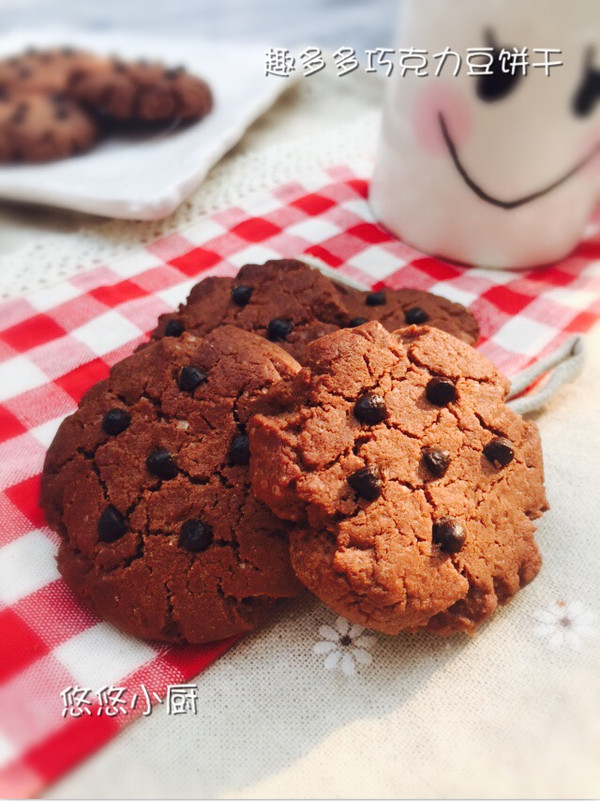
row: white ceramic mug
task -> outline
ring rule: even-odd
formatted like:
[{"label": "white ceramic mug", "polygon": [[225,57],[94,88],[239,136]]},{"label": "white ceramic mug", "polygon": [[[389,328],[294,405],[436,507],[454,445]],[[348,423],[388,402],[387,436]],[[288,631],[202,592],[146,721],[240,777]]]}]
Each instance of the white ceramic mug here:
[{"label": "white ceramic mug", "polygon": [[[600,195],[600,0],[403,0],[398,49],[419,48],[427,51],[427,76],[421,77],[409,70],[403,78],[397,66],[390,78],[375,171],[371,183],[369,199],[376,218],[410,245],[424,252],[464,263],[497,268],[529,267],[550,262],[567,255],[579,242]],[[494,60],[490,75],[469,75],[466,60],[469,48],[490,47]],[[530,63],[524,76],[520,67],[513,74],[509,54],[526,46]],[[432,58],[449,47],[463,59],[458,75],[453,74],[458,59],[449,57],[441,70],[441,58]],[[532,67],[545,61],[563,61],[561,67]],[[476,71],[489,59],[472,56]],[[534,49],[560,49],[560,54],[534,53]],[[417,66],[418,58],[403,62]]]}]

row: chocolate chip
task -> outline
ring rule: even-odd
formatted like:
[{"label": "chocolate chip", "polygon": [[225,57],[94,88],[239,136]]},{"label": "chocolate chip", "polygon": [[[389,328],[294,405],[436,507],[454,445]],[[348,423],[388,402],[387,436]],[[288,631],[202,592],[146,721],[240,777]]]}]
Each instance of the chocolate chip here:
[{"label": "chocolate chip", "polygon": [[67,107],[61,106],[56,106],[54,110],[54,118],[58,120],[62,120],[67,119],[71,116],[70,111]]},{"label": "chocolate chip", "polygon": [[233,288],[231,292],[233,302],[237,305],[242,307],[248,304],[249,301],[253,292],[253,288],[249,286],[241,285]]},{"label": "chocolate chip", "polygon": [[485,445],[483,452],[486,457],[495,467],[499,469],[508,465],[514,459],[514,450],[511,442],[507,438],[499,437],[493,439]]},{"label": "chocolate chip", "polygon": [[367,322],[367,318],[363,317],[354,317],[349,321],[348,326],[349,327],[353,328],[361,325]]},{"label": "chocolate chip", "polygon": [[100,541],[109,543],[114,542],[123,536],[127,530],[128,525],[125,517],[113,506],[109,505],[104,511],[98,520],[97,529]]},{"label": "chocolate chip", "polygon": [[232,465],[248,465],[250,456],[249,447],[249,441],[247,436],[240,434],[241,435],[234,436],[230,443],[229,452],[229,460]]},{"label": "chocolate chip", "polygon": [[186,391],[193,392],[196,388],[207,380],[206,374],[200,369],[192,365],[188,365],[181,370],[178,383],[181,390]]},{"label": "chocolate chip", "polygon": [[442,477],[446,472],[450,462],[450,455],[448,451],[437,449],[427,448],[423,450],[422,455],[423,462],[428,471],[435,477]]},{"label": "chocolate chip", "polygon": [[164,480],[168,480],[174,478],[178,473],[178,468],[169,451],[165,449],[159,449],[147,457],[146,462],[146,466],[149,472],[158,477]]},{"label": "chocolate chip", "polygon": [[201,552],[207,549],[211,544],[213,540],[213,531],[210,526],[197,519],[191,519],[184,522],[180,530],[179,545],[187,550],[195,552]]},{"label": "chocolate chip", "polygon": [[73,47],[67,46],[65,46],[61,48],[61,53],[66,56],[70,56],[74,55],[76,51]]},{"label": "chocolate chip", "polygon": [[357,492],[359,496],[369,501],[374,501],[381,495],[382,489],[382,482],[380,470],[375,466],[369,466],[364,468],[359,469],[349,476],[347,480],[350,486]]},{"label": "chocolate chip", "polygon": [[363,423],[370,425],[374,425],[383,421],[386,415],[386,407],[384,399],[379,395],[375,393],[368,393],[359,398],[354,407],[353,412],[356,419]]},{"label": "chocolate chip", "polygon": [[179,320],[175,319],[170,319],[167,324],[164,331],[164,336],[169,337],[179,337],[185,331],[185,327],[183,323]]},{"label": "chocolate chip", "polygon": [[127,70],[127,66],[124,62],[117,60],[114,63],[113,68],[115,72],[120,73],[125,73]]},{"label": "chocolate chip", "polygon": [[429,316],[425,310],[419,307],[412,307],[405,312],[405,320],[408,325],[416,324],[419,325],[426,323],[429,319]]},{"label": "chocolate chip", "polygon": [[180,67],[170,68],[166,69],[163,74],[165,79],[174,79],[182,75],[184,71],[183,67],[179,66]]},{"label": "chocolate chip", "polygon": [[23,66],[17,71],[17,75],[19,79],[26,79],[32,76],[32,71],[30,68]]},{"label": "chocolate chip", "polygon": [[388,302],[385,293],[382,291],[376,291],[368,294],[365,300],[366,304],[370,306],[377,306],[384,305]]},{"label": "chocolate chip", "polygon": [[131,415],[123,409],[119,408],[112,408],[104,416],[102,423],[102,428],[105,433],[112,436],[115,436],[121,433],[128,428],[131,422]]},{"label": "chocolate chip", "polygon": [[432,539],[433,543],[439,546],[442,551],[449,554],[454,554],[461,550],[465,542],[466,534],[464,527],[460,522],[448,517],[444,517],[434,522],[432,528]]},{"label": "chocolate chip", "polygon": [[275,318],[268,322],[267,331],[267,339],[274,342],[285,340],[288,335],[293,329],[294,326],[292,321],[279,318]]},{"label": "chocolate chip", "polygon": [[430,403],[439,406],[444,406],[456,400],[457,396],[456,388],[454,383],[451,379],[438,377],[433,377],[428,383],[426,389],[426,396]]}]

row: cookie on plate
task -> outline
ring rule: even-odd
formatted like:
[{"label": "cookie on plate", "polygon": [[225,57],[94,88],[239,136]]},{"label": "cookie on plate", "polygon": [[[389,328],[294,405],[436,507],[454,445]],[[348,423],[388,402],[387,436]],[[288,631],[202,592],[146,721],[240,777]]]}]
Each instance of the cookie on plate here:
[{"label": "cookie on plate", "polygon": [[0,90],[7,92],[56,94],[67,92],[72,81],[80,73],[100,68],[108,60],[86,51],[70,47],[54,48],[40,48],[30,47],[22,53],[0,60]]},{"label": "cookie on plate", "polygon": [[88,70],[80,71],[70,83],[69,92],[72,97],[94,111],[107,117],[122,121],[157,122],[172,120],[197,120],[209,113],[213,106],[212,92],[206,81],[189,73],[182,67],[170,68],[159,62],[149,62],[142,60],[134,62],[112,59],[101,63]]},{"label": "cookie on plate", "polygon": [[412,326],[391,334],[375,321],[322,338],[308,346],[304,368],[295,376],[276,385],[258,400],[249,427],[253,492],[281,518],[296,522],[290,538],[292,564],[300,580],[333,610],[355,622],[389,634],[424,626],[443,635],[461,631],[470,633],[536,575],[542,563],[534,539],[534,521],[547,507],[543,484],[542,454],[536,426],[516,414],[504,403],[509,383],[484,356],[447,333],[425,326]]},{"label": "cookie on plate", "polygon": [[162,315],[152,337],[178,336],[185,330],[200,335],[224,324],[230,324],[253,332],[278,344],[300,361],[308,343],[347,324],[348,312],[332,282],[318,271],[295,259],[269,260],[262,265],[248,264],[241,268],[236,278],[220,277],[208,277],[193,287],[186,303],[181,306],[178,312]]},{"label": "cookie on plate", "polygon": [[61,534],[58,568],[75,593],[100,616],[130,634],[153,640],[199,643],[225,638],[253,628],[269,611],[276,599],[295,595],[301,587],[290,566],[286,526],[249,492],[248,443],[245,429],[251,402],[273,383],[292,376],[299,368],[293,359],[275,345],[239,329],[224,326],[201,340],[188,334],[180,339],[164,338],[114,366],[108,379],[95,385],[82,400],[78,410],[63,422],[47,454],[42,479],[41,502],[50,525]]},{"label": "cookie on plate", "polygon": [[375,291],[362,291],[350,287],[338,286],[341,296],[351,315],[351,325],[355,326],[377,319],[390,333],[407,325],[427,325],[445,331],[474,346],[479,338],[479,325],[473,314],[463,306],[431,293],[414,289],[386,289]]},{"label": "cookie on plate", "polygon": [[62,158],[87,151],[98,140],[99,132],[97,124],[86,112],[63,95],[27,94],[0,93],[0,162],[40,162]]}]

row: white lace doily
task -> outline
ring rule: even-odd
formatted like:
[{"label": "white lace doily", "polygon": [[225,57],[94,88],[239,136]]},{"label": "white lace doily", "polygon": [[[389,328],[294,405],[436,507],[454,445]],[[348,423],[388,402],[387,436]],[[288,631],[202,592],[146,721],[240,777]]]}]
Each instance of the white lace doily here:
[{"label": "white lace doily", "polygon": [[324,72],[301,80],[287,91],[269,111],[253,124],[239,143],[209,174],[202,186],[167,219],[150,222],[110,221],[69,212],[40,208],[5,206],[0,212],[0,299],[17,296],[56,282],[126,253],[139,245],[169,234],[196,220],[201,216],[234,205],[259,190],[292,180],[311,170],[339,163],[353,164],[374,152],[378,133],[384,81],[374,74],[355,73],[345,78],[337,78]]}]

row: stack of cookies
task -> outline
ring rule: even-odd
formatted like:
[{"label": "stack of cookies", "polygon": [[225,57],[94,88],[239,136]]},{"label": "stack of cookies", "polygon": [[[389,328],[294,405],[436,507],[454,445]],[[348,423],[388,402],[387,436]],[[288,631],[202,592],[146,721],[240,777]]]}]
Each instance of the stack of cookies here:
[{"label": "stack of cookies", "polygon": [[60,533],[59,569],[76,595],[99,615],[134,636],[168,642],[204,643],[249,631],[266,618],[278,599],[296,596],[307,588],[336,612],[350,620],[388,634],[425,629],[441,634],[471,632],[537,574],[540,564],[532,523],[547,507],[538,430],[505,405],[508,380],[472,347],[478,336],[477,322],[465,308],[427,293],[410,290],[360,292],[339,286],[296,259],[243,266],[236,278],[209,277],[198,284],[177,312],[163,316],[149,340],[85,395],[78,410],[63,422],[48,452],[42,478],[41,502],[50,525]]},{"label": "stack of cookies", "polygon": [[205,81],[188,73],[182,68],[167,68],[163,63],[142,61],[133,62],[98,56],[82,50],[66,47],[55,49],[29,49],[23,54],[0,60],[0,162],[39,162],[62,158],[89,150],[106,130],[118,132],[135,122],[143,125],[198,120],[211,110],[213,101],[210,89]]}]

